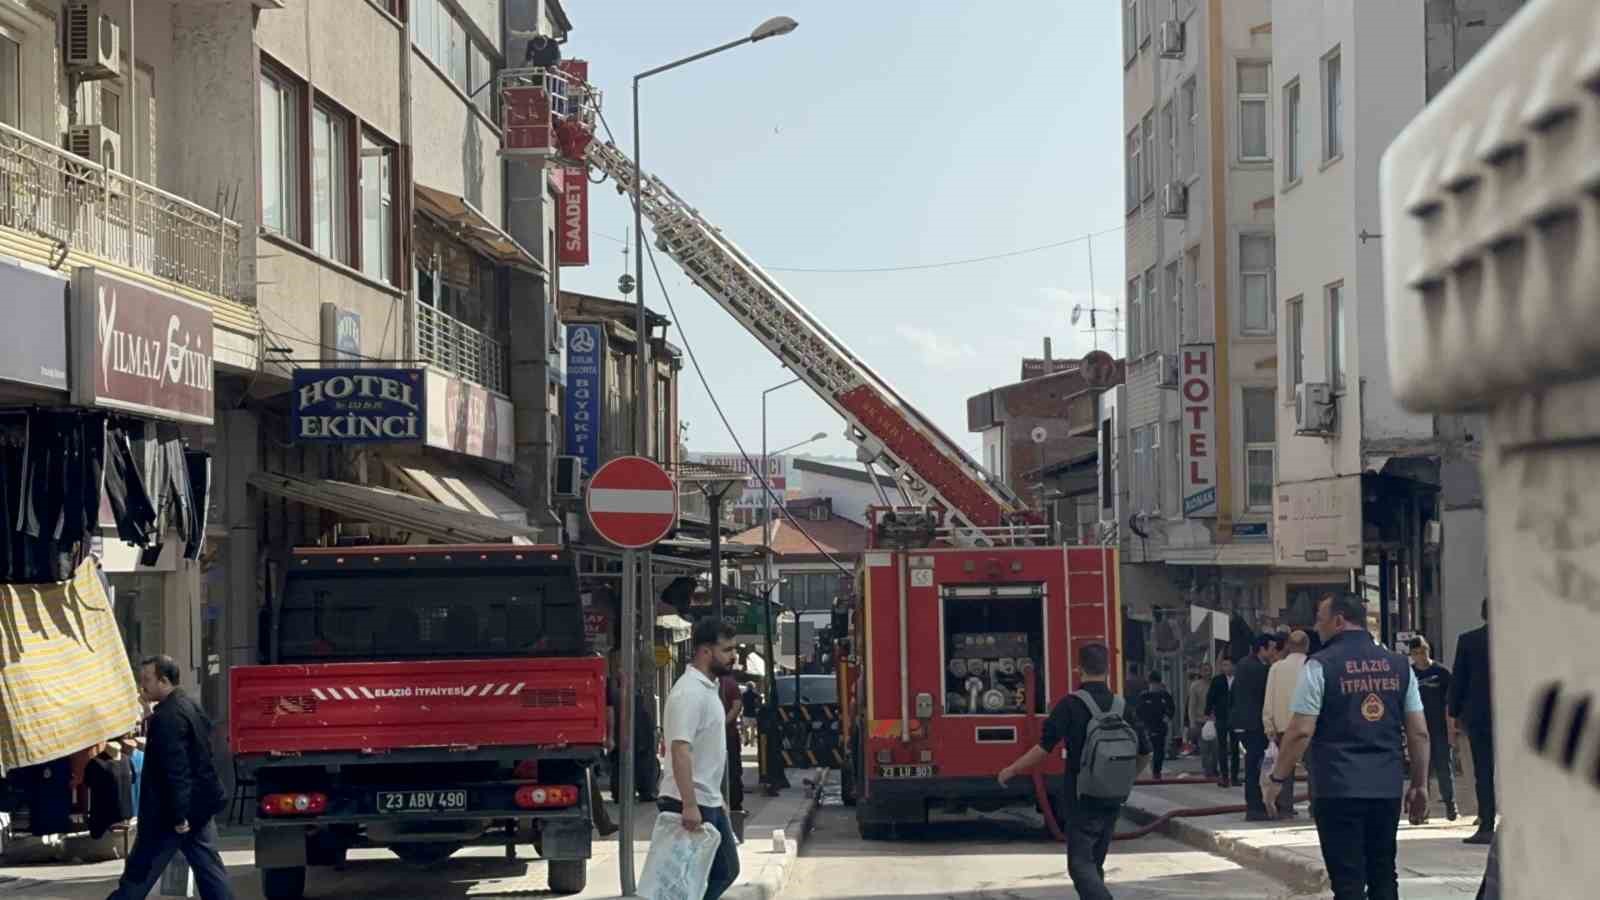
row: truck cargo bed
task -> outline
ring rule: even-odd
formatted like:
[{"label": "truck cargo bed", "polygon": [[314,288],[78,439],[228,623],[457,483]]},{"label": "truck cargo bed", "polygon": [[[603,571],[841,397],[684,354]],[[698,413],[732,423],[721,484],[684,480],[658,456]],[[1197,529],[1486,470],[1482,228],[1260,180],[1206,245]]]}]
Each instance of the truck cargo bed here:
[{"label": "truck cargo bed", "polygon": [[413,662],[369,662],[235,667],[230,674],[231,717],[230,738],[234,754],[282,754],[336,751],[380,751],[426,747],[548,746],[601,745],[606,740],[607,721],[604,659],[594,658],[530,658]]}]

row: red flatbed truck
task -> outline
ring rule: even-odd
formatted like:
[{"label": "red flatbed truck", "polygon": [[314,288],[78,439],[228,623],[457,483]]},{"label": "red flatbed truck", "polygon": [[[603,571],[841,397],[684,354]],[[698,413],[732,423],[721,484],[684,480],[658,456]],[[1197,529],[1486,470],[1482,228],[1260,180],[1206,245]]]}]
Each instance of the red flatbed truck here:
[{"label": "red flatbed truck", "polygon": [[584,632],[572,551],[538,545],[356,547],[295,550],[270,625],[271,664],[237,667],[230,672],[230,741],[239,772],[256,781],[255,852],[267,900],[296,900],[304,893],[307,866],[339,864],[352,846],[385,846],[410,863],[434,863],[471,844],[503,845],[512,856],[518,843],[531,843],[549,862],[549,887],[559,894],[584,889],[591,834],[589,767],[605,753],[608,724],[604,659],[584,652]]}]

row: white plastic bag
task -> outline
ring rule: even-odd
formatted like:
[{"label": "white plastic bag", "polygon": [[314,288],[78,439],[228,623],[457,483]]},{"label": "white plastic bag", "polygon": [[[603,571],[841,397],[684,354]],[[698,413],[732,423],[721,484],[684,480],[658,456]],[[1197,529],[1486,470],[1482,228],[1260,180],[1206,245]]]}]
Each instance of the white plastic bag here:
[{"label": "white plastic bag", "polygon": [[713,862],[722,838],[720,832],[707,823],[692,833],[684,829],[681,814],[663,812],[659,814],[653,829],[650,846],[638,885],[637,895],[648,900],[699,900],[704,896]]},{"label": "white plastic bag", "polygon": [[1217,730],[1214,720],[1207,720],[1202,727],[1201,732],[1201,739],[1204,741],[1213,741],[1217,740]]},{"label": "white plastic bag", "polygon": [[[1279,754],[1279,750],[1276,744],[1269,742],[1263,757],[1260,780],[1264,792],[1275,770]],[[1282,785],[1283,790],[1293,791],[1293,784]]]}]

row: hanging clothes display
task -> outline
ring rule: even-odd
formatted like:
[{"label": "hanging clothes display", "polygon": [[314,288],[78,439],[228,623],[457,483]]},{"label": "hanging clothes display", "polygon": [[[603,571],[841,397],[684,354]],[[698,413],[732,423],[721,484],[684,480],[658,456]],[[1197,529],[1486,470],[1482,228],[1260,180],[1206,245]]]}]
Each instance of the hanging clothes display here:
[{"label": "hanging clothes display", "polygon": [[198,451],[185,451],[184,456],[188,473],[193,513],[191,529],[186,536],[184,556],[189,560],[198,560],[204,544],[210,505],[209,495],[212,476],[212,462],[210,453]]},{"label": "hanging clothes display", "polygon": [[130,544],[143,547],[151,543],[156,537],[157,512],[148,491],[127,433],[117,428],[108,434],[107,460],[105,467],[105,489],[121,539]]}]

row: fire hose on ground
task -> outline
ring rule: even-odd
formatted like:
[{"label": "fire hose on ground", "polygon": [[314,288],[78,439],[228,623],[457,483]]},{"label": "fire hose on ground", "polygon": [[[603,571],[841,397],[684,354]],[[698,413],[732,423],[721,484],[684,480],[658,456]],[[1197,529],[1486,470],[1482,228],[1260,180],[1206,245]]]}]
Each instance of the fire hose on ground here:
[{"label": "fire hose on ground", "polygon": [[[1248,811],[1246,804],[1229,804],[1213,806],[1175,809],[1161,815],[1150,822],[1131,831],[1114,833],[1113,840],[1129,840],[1143,837],[1163,827],[1175,819],[1244,813]],[[1065,841],[1065,836],[1054,813],[1042,771],[1037,768],[1031,774],[1037,803],[1043,815],[1048,832],[1054,840]],[[1204,785],[1216,783],[1209,778],[1181,778],[1139,779],[1134,782],[1136,786],[1186,785]],[[1035,686],[1031,677],[1026,680],[1026,707],[1031,713],[1035,708]],[[1037,716],[1029,715],[1028,720],[1032,725],[1029,740],[1035,743],[1039,740],[1039,727]],[[1307,800],[1306,795],[1295,796],[1296,803]]]}]

